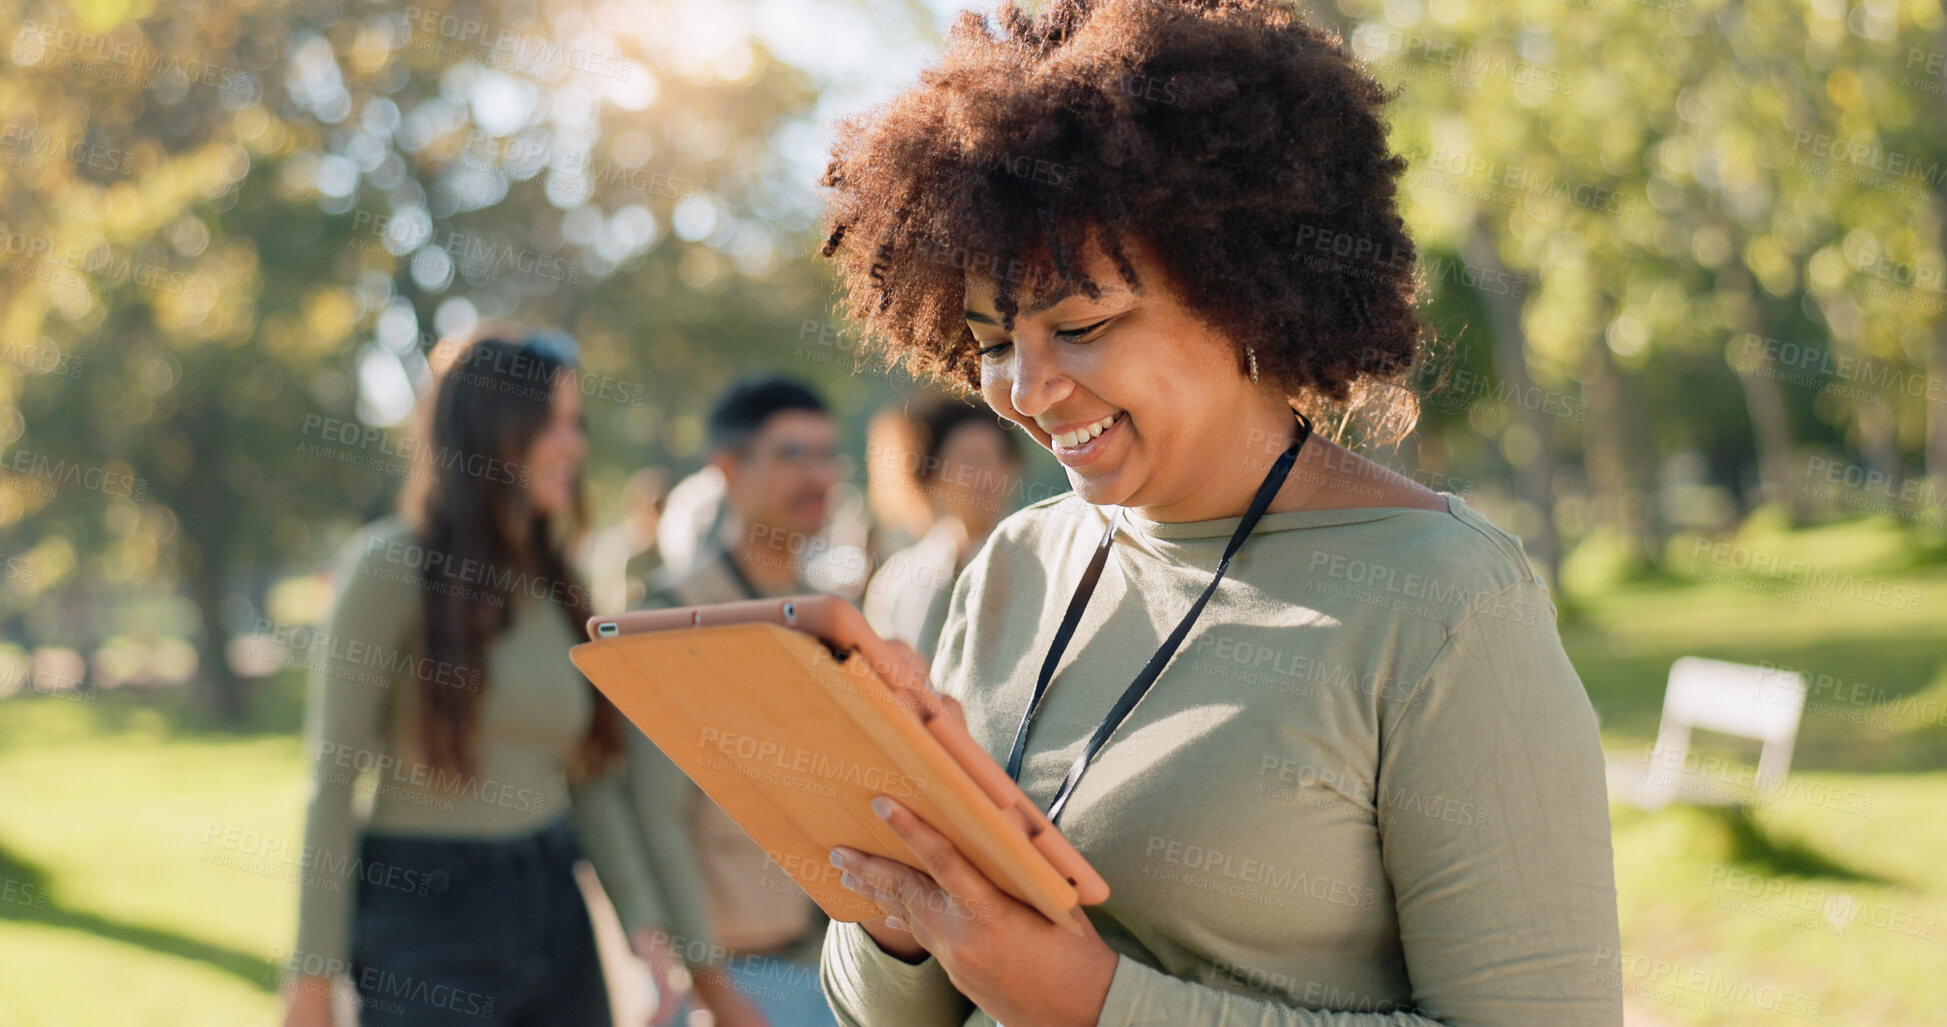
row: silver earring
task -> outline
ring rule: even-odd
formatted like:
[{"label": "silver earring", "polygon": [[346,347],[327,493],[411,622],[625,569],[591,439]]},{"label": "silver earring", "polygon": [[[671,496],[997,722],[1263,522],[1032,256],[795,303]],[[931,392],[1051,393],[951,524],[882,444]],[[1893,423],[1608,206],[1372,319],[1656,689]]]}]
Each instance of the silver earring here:
[{"label": "silver earring", "polygon": [[1247,355],[1250,371],[1250,379],[1254,384],[1259,380],[1258,367],[1255,355],[1254,348],[1247,345]]}]

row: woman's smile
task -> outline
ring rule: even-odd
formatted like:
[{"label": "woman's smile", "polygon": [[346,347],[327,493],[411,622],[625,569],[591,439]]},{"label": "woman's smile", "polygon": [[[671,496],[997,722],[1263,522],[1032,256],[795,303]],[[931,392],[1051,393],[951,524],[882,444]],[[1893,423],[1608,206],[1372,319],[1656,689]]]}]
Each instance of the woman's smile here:
[{"label": "woman's smile", "polygon": [[1066,466],[1079,468],[1097,461],[1127,433],[1122,430],[1127,419],[1126,413],[1118,411],[1100,420],[1058,433],[1050,434],[1050,450],[1057,459]]}]

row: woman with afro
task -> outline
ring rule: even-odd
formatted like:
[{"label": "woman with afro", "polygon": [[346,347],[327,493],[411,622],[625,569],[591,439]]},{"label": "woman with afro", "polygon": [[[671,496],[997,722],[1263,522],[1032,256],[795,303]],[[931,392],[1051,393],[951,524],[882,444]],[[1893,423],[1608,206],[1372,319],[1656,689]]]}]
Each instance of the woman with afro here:
[{"label": "woman with afro", "polygon": [[1052,0],[1034,17],[1003,3],[996,30],[977,13],[961,13],[942,58],[904,95],[842,123],[826,175],[828,240],[849,315],[897,361],[972,393],[1060,461],[1074,489],[1009,515],[956,582],[932,665],[933,684],[963,705],[973,734],[1112,886],[1078,925],[1060,925],[1001,891],[941,834],[889,798],[880,814],[919,858],[911,865],[842,848],[833,852],[847,885],[878,902],[885,916],[829,931],[821,974],[840,1022],[856,1026],[1619,1024],[1618,927],[1602,756],[1592,707],[1560,643],[1551,596],[1518,542],[1451,493],[1428,490],[1326,437],[1401,437],[1417,413],[1405,382],[1421,347],[1415,255],[1395,200],[1406,161],[1388,151],[1381,111],[1389,97],[1332,36],[1271,0]]}]

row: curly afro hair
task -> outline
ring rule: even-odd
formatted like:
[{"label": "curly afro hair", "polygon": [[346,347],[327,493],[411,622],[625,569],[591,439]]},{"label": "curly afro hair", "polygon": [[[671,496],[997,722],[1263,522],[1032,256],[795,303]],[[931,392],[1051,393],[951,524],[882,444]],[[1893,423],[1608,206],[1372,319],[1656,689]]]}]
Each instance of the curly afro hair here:
[{"label": "curly afro hair", "polygon": [[1261,370],[1333,430],[1378,398],[1409,425],[1418,411],[1404,383],[1420,344],[1415,249],[1396,207],[1397,181],[1408,163],[1388,150],[1381,110],[1391,96],[1348,53],[1341,40],[1275,0],[1054,0],[1032,18],[1010,0],[998,8],[999,36],[976,11],[959,13],[941,59],[904,95],[838,123],[832,158],[819,184],[829,190],[822,254],[837,264],[844,313],[909,372],[971,392],[980,386],[977,348],[963,315],[965,274],[993,279],[1004,327],[1011,331],[1023,291],[1038,305],[1074,291],[1097,298],[1100,287],[1078,271],[1076,256],[1092,238],[1132,290],[1143,291],[1123,242],[1131,237],[1156,256],[1179,300],[1239,350],[1253,346]]}]

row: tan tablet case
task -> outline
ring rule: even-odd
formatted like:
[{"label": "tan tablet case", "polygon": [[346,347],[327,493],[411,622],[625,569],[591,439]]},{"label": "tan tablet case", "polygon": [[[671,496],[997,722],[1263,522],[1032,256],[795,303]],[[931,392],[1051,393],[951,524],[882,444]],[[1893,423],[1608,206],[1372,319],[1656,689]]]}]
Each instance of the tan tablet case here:
[{"label": "tan tablet case", "polygon": [[[974,744],[957,712],[922,723],[856,654],[841,662],[813,636],[773,623],[741,623],[632,634],[576,645],[570,658],[617,707],[705,791],[836,921],[857,921],[883,915],[873,903],[842,886],[828,853],[837,844],[919,866],[921,861],[869,809],[872,796],[890,794],[945,834],[997,886],[1079,934],[1082,904],[1106,900],[1108,885],[1062,841],[1068,873],[1057,870],[1031,836],[1053,831],[1036,809],[1002,808],[955,757],[992,761]],[[999,767],[980,768],[1004,778]]]}]

